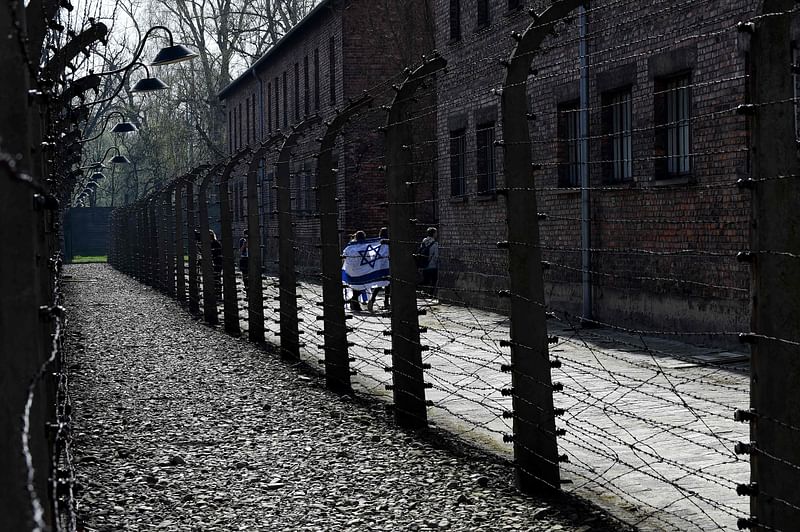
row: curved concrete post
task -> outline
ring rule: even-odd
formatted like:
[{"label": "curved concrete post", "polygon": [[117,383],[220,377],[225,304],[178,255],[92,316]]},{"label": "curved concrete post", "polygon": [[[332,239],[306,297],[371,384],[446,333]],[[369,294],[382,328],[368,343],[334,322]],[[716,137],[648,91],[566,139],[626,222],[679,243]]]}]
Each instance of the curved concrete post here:
[{"label": "curved concrete post", "polygon": [[796,257],[800,254],[800,190],[796,177],[800,172],[797,154],[795,124],[796,102],[792,42],[793,13],[797,4],[792,0],[764,0],[762,11],[752,27],[749,80],[752,103],[753,167],[751,230],[751,334],[745,338],[751,343],[751,370],[750,411],[737,412],[737,419],[750,423],[750,441],[736,446],[737,453],[750,455],[751,483],[737,486],[737,493],[750,496],[751,517],[739,519],[738,528],[764,531],[797,529],[800,515],[800,451],[797,432],[800,425],[800,396],[797,392],[800,364],[800,264]]},{"label": "curved concrete post", "polygon": [[223,251],[223,284],[224,318],[225,330],[230,334],[237,335],[241,333],[236,285],[236,278],[233,246],[232,223],[232,215],[230,207],[228,188],[228,182],[234,170],[253,151],[249,146],[242,149],[232,156],[223,170],[218,182],[219,186],[221,232],[220,239]]},{"label": "curved concrete post", "polygon": [[225,161],[215,165],[205,173],[198,188],[198,213],[200,232],[202,262],[201,266],[203,287],[203,312],[205,321],[212,325],[219,324],[217,305],[216,281],[213,268],[211,243],[209,231],[210,226],[207,191],[209,185],[226,165]]},{"label": "curved concrete post", "polygon": [[190,312],[195,315],[199,314],[199,280],[197,274],[197,241],[195,235],[195,231],[197,231],[197,218],[195,210],[195,180],[199,174],[189,174],[185,180],[186,228],[187,236],[188,270],[188,307]]},{"label": "curved concrete post", "polygon": [[261,233],[261,224],[258,207],[260,198],[258,192],[258,178],[257,174],[260,163],[268,152],[274,149],[277,144],[285,138],[282,134],[276,134],[265,140],[253,154],[247,172],[248,237],[249,252],[248,257],[249,282],[246,288],[248,296],[248,336],[250,341],[260,343],[265,342],[264,311],[263,290],[262,286]]},{"label": "curved concrete post", "polygon": [[334,170],[332,157],[338,135],[355,114],[364,107],[370,105],[373,99],[367,94],[352,102],[331,121],[324,123],[327,127],[321,141],[318,158],[317,175],[317,190],[319,209],[322,264],[323,314],[323,324],[326,384],[328,388],[338,393],[350,393],[351,389],[346,320],[341,274],[342,263],[339,230],[339,212],[337,198],[337,176]]},{"label": "curved concrete post", "polygon": [[560,0],[539,14],[523,33],[514,36],[518,42],[506,64],[507,71],[503,86],[502,103],[505,178],[507,190],[507,210],[509,245],[509,266],[511,301],[511,346],[513,430],[516,482],[519,489],[525,492],[545,492],[560,488],[559,461],[556,437],[548,342],[536,197],[531,165],[530,137],[527,112],[527,81],[534,52],[552,31],[555,23],[583,4],[582,0]]},{"label": "curved concrete post", "polygon": [[386,174],[389,208],[389,222],[391,257],[390,263],[392,292],[392,370],[395,419],[399,425],[410,428],[422,428],[427,426],[427,410],[420,340],[420,333],[416,291],[417,285],[417,270],[414,256],[416,249],[413,207],[416,198],[412,184],[414,180],[411,147],[414,142],[413,131],[409,119],[413,96],[427,77],[446,66],[446,60],[435,53],[415,70],[407,72],[407,77],[398,90],[388,114],[386,130]]},{"label": "curved concrete post", "polygon": [[295,269],[295,238],[291,211],[290,166],[291,152],[306,129],[318,123],[319,117],[315,116],[306,119],[293,127],[293,131],[286,137],[281,147],[278,159],[276,184],[277,192],[279,239],[279,291],[280,313],[280,350],[282,358],[289,360],[299,360],[299,350],[302,345],[299,340],[299,331],[297,299],[297,273]]},{"label": "curved concrete post", "polygon": [[175,181],[174,190],[175,253],[174,251],[176,271],[176,298],[182,304],[186,304],[186,275],[184,257],[184,238],[186,237],[183,211],[184,205],[184,193],[187,181],[194,179],[198,175],[207,169],[209,165],[200,165]]}]

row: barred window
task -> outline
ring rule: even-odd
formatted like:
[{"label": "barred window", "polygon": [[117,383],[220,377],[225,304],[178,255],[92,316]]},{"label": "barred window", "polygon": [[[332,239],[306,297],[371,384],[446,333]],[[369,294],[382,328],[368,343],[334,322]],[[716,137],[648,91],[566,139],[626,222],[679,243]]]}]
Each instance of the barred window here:
[{"label": "barred window", "polygon": [[309,60],[307,54],[304,58],[304,115],[308,117],[310,110],[310,99],[309,76]]},{"label": "barred window", "polygon": [[689,73],[656,81],[655,87],[656,91],[654,106],[656,127],[655,150],[656,167],[655,178],[660,179],[687,176],[691,173],[691,97],[690,88],[691,82]]},{"label": "barred window", "polygon": [[283,127],[286,128],[288,127],[288,113],[289,115],[288,106],[288,78],[287,71],[283,71],[283,95]]},{"label": "barred window", "polygon": [[274,87],[274,103],[275,125],[275,130],[278,131],[280,130],[279,107],[279,77],[276,76],[274,82],[275,86]]},{"label": "barred window", "polygon": [[632,105],[631,89],[627,88],[603,94],[602,99],[602,123],[603,177],[605,182],[624,182],[632,179]]},{"label": "barred window", "polygon": [[495,124],[493,122],[484,124],[478,126],[476,130],[476,159],[477,181],[477,190],[478,194],[484,194],[494,192],[496,188],[495,134]]},{"label": "barred window", "polygon": [[299,121],[300,117],[300,84],[299,63],[294,63],[294,109],[295,121]]},{"label": "barred window", "polygon": [[466,129],[460,129],[450,132],[450,162],[451,196],[455,197],[465,195],[466,191],[465,182],[465,167],[466,145]]},{"label": "barred window", "polygon": [[250,143],[251,121],[250,123],[250,98],[248,97],[245,103],[245,130],[246,144],[249,145]]},{"label": "barred window", "polygon": [[488,0],[477,0],[477,25],[480,29],[480,27],[488,26],[490,22],[489,9],[490,9]]},{"label": "barred window", "polygon": [[461,24],[460,19],[461,13],[460,4],[460,0],[450,0],[449,16],[450,30],[450,40],[456,41],[461,39]]},{"label": "barred window", "polygon": [[558,122],[557,127],[558,141],[557,148],[558,152],[557,157],[558,163],[559,187],[575,187],[580,186],[580,177],[581,155],[579,134],[580,130],[580,122],[579,101],[564,102],[558,106]]},{"label": "barred window", "polygon": [[228,119],[228,132],[229,148],[229,152],[232,153],[233,151],[233,110],[229,108]]},{"label": "barred window", "polygon": [[315,110],[320,110],[320,67],[319,50],[315,48],[314,53],[314,106]]},{"label": "barred window", "polygon": [[267,85],[267,120],[268,130],[271,134],[273,128],[272,123],[272,84],[270,81]]},{"label": "barred window", "polygon": [[336,104],[336,58],[335,41],[332,36],[329,41],[329,73],[330,95],[331,106]]}]

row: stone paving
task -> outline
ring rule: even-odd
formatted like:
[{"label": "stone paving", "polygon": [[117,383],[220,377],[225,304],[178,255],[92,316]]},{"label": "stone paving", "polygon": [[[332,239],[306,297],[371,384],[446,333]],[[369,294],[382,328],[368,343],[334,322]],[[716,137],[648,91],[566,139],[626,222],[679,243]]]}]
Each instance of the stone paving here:
[{"label": "stone paving", "polygon": [[[736,530],[736,518],[748,515],[749,499],[735,495],[736,484],[749,480],[749,462],[733,452],[734,443],[748,440],[748,425],[733,421],[734,410],[749,407],[747,358],[743,353],[694,346],[666,338],[644,337],[602,329],[585,330],[557,321],[550,323],[550,333],[559,336],[559,342],[551,347],[551,355],[563,364],[552,372],[553,381],[562,383],[565,388],[554,396],[556,406],[567,411],[556,424],[567,432],[558,439],[559,452],[570,457],[560,470],[564,489],[586,498],[642,530]],[[503,434],[512,433],[511,422],[501,414],[511,409],[511,398],[502,396],[500,389],[510,387],[510,375],[500,371],[500,365],[509,362],[509,350],[499,344],[510,335],[507,316],[485,311],[442,304],[431,305],[422,299],[419,306],[428,306],[428,313],[420,318],[420,324],[428,328],[421,341],[431,349],[422,354],[431,367],[426,373],[427,397],[435,405],[429,409],[429,421],[481,447],[512,459],[511,446],[503,442]],[[382,334],[391,325],[388,312],[361,312],[348,323],[356,329],[348,338],[355,343],[349,354],[355,358],[353,384],[355,390],[392,401],[384,386],[391,383],[391,374],[383,370],[392,363],[383,350],[390,347],[390,337]],[[300,289],[305,347],[300,355],[314,365],[323,355],[318,347],[321,309],[314,304],[322,299],[320,286],[304,283]],[[268,341],[277,344],[277,290],[272,279],[264,279]],[[241,323],[246,328],[246,303],[240,295]]]},{"label": "stone paving", "polygon": [[510,464],[463,444],[439,431],[415,432],[398,428],[379,402],[330,392],[324,388],[324,379],[304,368],[285,364],[261,347],[206,326],[182,310],[177,302],[102,265],[66,267],[66,351],[68,358],[72,423],[68,452],[77,477],[74,486],[77,529],[83,532],[151,531],[176,532],[399,532],[623,532],[619,522],[571,497],[530,497],[514,489]]}]

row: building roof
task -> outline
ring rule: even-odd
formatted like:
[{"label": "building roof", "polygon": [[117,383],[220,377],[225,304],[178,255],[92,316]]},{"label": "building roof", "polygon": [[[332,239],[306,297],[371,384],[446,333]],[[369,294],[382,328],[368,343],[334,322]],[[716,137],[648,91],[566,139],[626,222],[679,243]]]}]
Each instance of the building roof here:
[{"label": "building roof", "polygon": [[246,70],[218,93],[218,99],[223,100],[243,82],[248,77],[254,75],[258,68],[269,60],[272,56],[280,51],[292,37],[309,27],[314,19],[327,7],[336,2],[336,0],[321,0],[311,11],[274,44],[271,48]]}]

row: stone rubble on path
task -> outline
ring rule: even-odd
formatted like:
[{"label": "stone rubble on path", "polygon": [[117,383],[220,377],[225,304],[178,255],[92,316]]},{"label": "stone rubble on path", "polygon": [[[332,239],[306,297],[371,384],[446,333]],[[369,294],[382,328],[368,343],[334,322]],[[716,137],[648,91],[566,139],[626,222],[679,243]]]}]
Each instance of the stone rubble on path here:
[{"label": "stone rubble on path", "polygon": [[516,492],[510,465],[433,434],[414,434],[395,427],[381,404],[361,398],[340,397],[326,391],[320,378],[280,362],[275,355],[195,321],[172,300],[100,264],[67,267],[67,282],[68,336],[74,426],[72,447],[78,478],[77,502],[82,531],[124,530],[189,531],[537,531],[596,532],[624,529],[598,511],[570,500],[535,499]]}]

